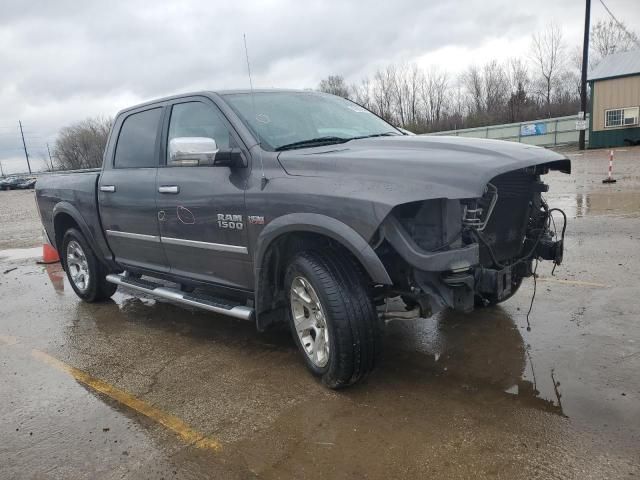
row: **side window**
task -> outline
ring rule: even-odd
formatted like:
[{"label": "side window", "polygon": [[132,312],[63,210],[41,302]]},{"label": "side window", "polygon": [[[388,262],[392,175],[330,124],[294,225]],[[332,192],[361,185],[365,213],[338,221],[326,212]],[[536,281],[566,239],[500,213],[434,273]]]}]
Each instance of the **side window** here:
[{"label": "side window", "polygon": [[199,102],[188,102],[173,105],[172,109],[168,132],[167,159],[167,166],[184,166],[211,165],[216,152],[220,149],[228,149],[230,142],[230,133],[220,115],[212,106]]},{"label": "side window", "polygon": [[159,164],[155,155],[156,140],[162,108],[155,108],[130,115],[124,121],[121,128],[116,147],[114,166],[116,168],[132,168],[155,167]]}]

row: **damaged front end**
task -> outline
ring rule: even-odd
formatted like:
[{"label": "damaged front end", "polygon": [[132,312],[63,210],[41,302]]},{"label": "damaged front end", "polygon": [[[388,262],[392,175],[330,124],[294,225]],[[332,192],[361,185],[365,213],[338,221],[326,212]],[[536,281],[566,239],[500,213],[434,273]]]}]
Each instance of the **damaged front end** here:
[{"label": "damaged front end", "polygon": [[488,182],[483,195],[478,198],[450,199],[433,199],[396,206],[382,223],[376,243],[376,251],[387,268],[394,283],[393,292],[387,292],[387,296],[401,295],[409,307],[419,307],[422,315],[427,316],[446,307],[468,312],[478,305],[500,303],[515,294],[523,278],[533,275],[533,263],[539,259],[553,261],[557,266],[562,262],[564,230],[566,226],[566,216],[560,234],[556,233],[552,215],[554,209],[549,209],[542,195],[549,187],[540,180],[555,165],[545,164],[512,171],[498,175]]}]

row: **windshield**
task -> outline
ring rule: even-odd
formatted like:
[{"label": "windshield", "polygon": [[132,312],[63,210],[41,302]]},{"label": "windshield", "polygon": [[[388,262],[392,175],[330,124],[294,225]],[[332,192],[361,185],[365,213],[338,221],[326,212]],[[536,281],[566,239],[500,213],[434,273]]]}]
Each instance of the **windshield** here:
[{"label": "windshield", "polygon": [[350,101],[336,96],[312,92],[255,92],[253,96],[249,93],[227,94],[223,96],[225,100],[265,147],[272,150],[281,150],[293,148],[299,148],[345,142],[357,138],[387,135],[403,135],[397,129],[367,110]]}]

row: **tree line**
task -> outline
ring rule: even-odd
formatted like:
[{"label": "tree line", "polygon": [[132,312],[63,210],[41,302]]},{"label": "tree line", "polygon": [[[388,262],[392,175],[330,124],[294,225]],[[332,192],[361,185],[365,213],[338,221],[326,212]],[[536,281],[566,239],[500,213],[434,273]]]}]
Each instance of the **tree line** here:
[{"label": "tree line", "polygon": [[[546,29],[532,36],[530,54],[527,58],[513,58],[503,64],[493,59],[482,65],[471,65],[455,78],[445,71],[434,66],[424,71],[414,64],[390,65],[357,84],[348,84],[341,75],[331,75],[319,82],[319,90],[348,98],[376,113],[391,123],[417,133],[423,133],[530,120],[547,117],[575,114],[579,110],[581,51],[579,46],[568,49],[561,30],[556,24],[550,24]],[[53,169],[75,169],[100,167],[109,132],[113,122],[111,118],[95,117],[64,127],[59,131],[53,151]],[[638,36],[613,21],[599,21],[591,29],[590,65],[594,66],[606,55],[638,47]]]},{"label": "tree line", "polygon": [[58,133],[53,151],[53,169],[66,170],[92,168],[96,168],[101,166],[109,132],[113,122],[113,118],[93,117],[62,128]]},{"label": "tree line", "polygon": [[[533,120],[578,113],[580,105],[580,77],[582,61],[582,47],[568,48],[560,27],[550,23],[545,30],[532,35],[528,57],[512,58],[505,62],[491,60],[481,65],[470,65],[455,77],[436,66],[424,70],[414,64],[388,65],[356,84],[348,84],[342,75],[331,75],[321,81],[317,89],[350,99],[374,112],[392,124],[418,133],[422,133]],[[594,67],[604,56],[638,47],[638,36],[612,20],[597,22],[590,31],[590,68]]]}]

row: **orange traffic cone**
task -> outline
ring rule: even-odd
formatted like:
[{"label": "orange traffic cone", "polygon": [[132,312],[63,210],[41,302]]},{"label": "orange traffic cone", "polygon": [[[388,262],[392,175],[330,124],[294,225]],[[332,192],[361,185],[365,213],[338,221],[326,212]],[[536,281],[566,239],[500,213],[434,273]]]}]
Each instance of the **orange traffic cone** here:
[{"label": "orange traffic cone", "polygon": [[50,264],[55,263],[60,261],[59,255],[56,249],[52,246],[50,242],[47,233],[43,228],[43,248],[42,261],[37,263]]}]

